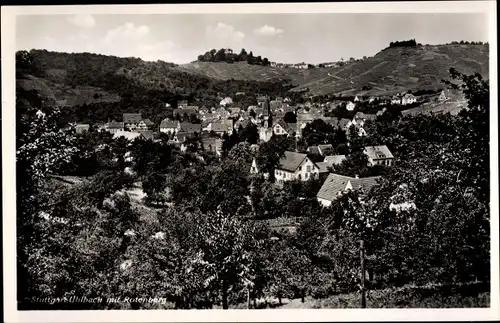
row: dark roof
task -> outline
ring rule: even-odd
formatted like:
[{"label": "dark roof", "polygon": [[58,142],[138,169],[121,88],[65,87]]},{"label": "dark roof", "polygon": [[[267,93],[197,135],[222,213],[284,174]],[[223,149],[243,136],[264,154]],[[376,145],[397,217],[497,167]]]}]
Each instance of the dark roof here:
[{"label": "dark roof", "polygon": [[344,192],[349,182],[350,182],[353,189],[362,189],[364,193],[368,193],[377,183],[377,179],[381,176],[374,177],[356,178],[335,174],[330,174],[327,178],[318,192],[317,197],[331,201],[332,201],[338,196],[339,192]]},{"label": "dark roof", "polygon": [[181,123],[181,132],[189,133],[193,133],[196,132],[201,133],[202,129],[202,128],[201,124],[183,123]]},{"label": "dark roof", "polygon": [[318,147],[319,146],[310,146],[307,148],[307,152],[312,153],[310,154],[320,155],[320,153]]},{"label": "dark roof", "polygon": [[280,159],[279,164],[277,168],[278,169],[294,172],[297,169],[307,156],[306,154],[298,153],[289,151],[285,151],[284,156]]},{"label": "dark roof", "polygon": [[333,153],[334,149],[332,145],[330,144],[325,144],[323,145],[318,145],[318,148],[321,154],[324,155],[329,155],[327,154]]},{"label": "dark roof", "polygon": [[173,110],[174,115],[177,114],[181,115],[179,116],[184,116],[185,114],[190,115],[194,114],[197,115],[198,113],[198,111],[192,108],[184,107],[185,108],[180,108]]},{"label": "dark roof", "polygon": [[160,124],[160,128],[176,128],[178,126],[179,122],[177,121],[172,121],[164,119],[165,120],[162,120]]},{"label": "dark roof", "polygon": [[332,165],[327,162],[323,161],[325,162],[317,162],[316,164],[319,168],[319,173],[325,173],[329,172],[329,170],[328,168],[332,166]]},{"label": "dark roof", "polygon": [[297,124],[295,123],[287,123],[282,119],[279,120],[275,123],[278,124],[289,134],[290,134],[296,131],[297,127]]},{"label": "dark roof", "polygon": [[126,123],[139,123],[142,119],[142,117],[140,113],[124,113],[123,116],[123,122]]},{"label": "dark roof", "polygon": [[151,130],[142,130],[144,131],[139,130],[138,132],[146,139],[154,139],[158,137],[158,133],[155,132]]}]

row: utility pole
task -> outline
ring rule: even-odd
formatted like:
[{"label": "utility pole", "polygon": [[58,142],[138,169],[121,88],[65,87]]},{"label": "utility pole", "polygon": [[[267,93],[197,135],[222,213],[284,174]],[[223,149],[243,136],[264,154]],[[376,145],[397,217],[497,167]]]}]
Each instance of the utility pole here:
[{"label": "utility pole", "polygon": [[361,273],[361,308],[366,308],[366,303],[365,278],[365,272],[366,274],[365,265],[365,251],[364,240],[363,237],[360,241],[360,253]]}]

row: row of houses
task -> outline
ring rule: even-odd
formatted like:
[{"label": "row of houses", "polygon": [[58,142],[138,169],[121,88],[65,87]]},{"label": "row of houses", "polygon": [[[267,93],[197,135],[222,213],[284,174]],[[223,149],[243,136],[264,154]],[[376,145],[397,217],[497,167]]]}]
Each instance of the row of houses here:
[{"label": "row of houses", "polygon": [[[313,146],[317,151],[308,148],[308,153],[302,153],[289,151],[285,151],[283,156],[280,160],[274,172],[274,176],[278,182],[282,182],[294,180],[299,180],[306,181],[312,178],[319,178],[321,174],[330,173],[330,168],[336,165],[340,165],[347,157],[344,155],[326,155],[333,152],[333,147],[330,145]],[[363,151],[367,156],[368,160],[367,166],[373,166],[377,165],[392,166],[394,157],[386,145],[380,145],[378,146],[366,146]],[[250,174],[259,174],[260,172],[256,159],[254,159],[250,169]],[[324,156],[323,162],[314,162],[310,156],[312,154],[320,154]]]},{"label": "row of houses", "polygon": [[[332,167],[339,165],[346,159],[346,155],[327,155],[322,162],[314,162],[308,154],[289,151],[285,151],[277,166],[274,171],[274,175],[278,184],[282,184],[287,181],[297,180],[306,181],[310,179],[323,179],[324,181],[320,189],[317,194],[317,200],[324,206],[330,206],[334,200],[349,190],[358,189],[366,193],[370,191],[372,187],[376,185],[379,176],[360,178],[358,176],[352,177],[332,173]],[[363,151],[368,156],[368,166],[381,165],[392,166],[394,157],[385,144],[378,146],[366,146]],[[332,152],[333,148],[331,145],[318,145],[319,153],[324,154]],[[250,169],[250,174],[260,174],[256,159],[254,159]],[[268,173],[263,176],[268,177]]]}]

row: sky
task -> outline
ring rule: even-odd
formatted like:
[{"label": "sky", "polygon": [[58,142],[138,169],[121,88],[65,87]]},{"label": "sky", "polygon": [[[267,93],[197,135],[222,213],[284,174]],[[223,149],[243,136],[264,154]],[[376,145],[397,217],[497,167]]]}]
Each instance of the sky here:
[{"label": "sky", "polygon": [[488,41],[488,17],[480,13],[399,14],[395,13],[334,13],[306,14],[145,14],[127,15],[123,14],[39,15],[16,16],[16,50],[44,49],[63,52],[86,52],[123,57],[137,57],[150,61],[159,60],[181,64],[196,60],[197,56],[213,48],[231,48],[238,53],[242,48],[273,61],[285,63],[305,62],[314,64],[375,55],[392,41],[414,39],[421,44],[440,44],[463,40],[474,41]]}]

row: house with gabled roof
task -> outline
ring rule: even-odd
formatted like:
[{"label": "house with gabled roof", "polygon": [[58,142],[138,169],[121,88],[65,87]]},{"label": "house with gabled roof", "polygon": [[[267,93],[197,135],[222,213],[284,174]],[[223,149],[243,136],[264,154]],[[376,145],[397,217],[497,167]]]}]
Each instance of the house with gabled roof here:
[{"label": "house with gabled roof", "polygon": [[203,130],[207,131],[208,132],[212,132],[212,131],[221,136],[225,133],[229,131],[231,127],[226,124],[222,122],[210,122]]},{"label": "house with gabled roof", "polygon": [[173,121],[166,119],[165,119],[161,121],[159,131],[163,133],[176,133],[180,131],[180,122],[175,120]]},{"label": "house with gabled roof", "polygon": [[142,120],[138,123],[137,130],[141,130],[145,131],[146,130],[150,130],[154,127],[154,123],[149,119],[148,120],[147,118]]},{"label": "house with gabled roof", "polygon": [[178,132],[188,133],[193,134],[191,133],[196,133],[201,134],[202,130],[202,128],[201,124],[196,124],[184,122],[180,124],[180,131]]},{"label": "house with gabled roof", "polygon": [[369,193],[372,188],[378,184],[377,181],[381,176],[361,178],[345,176],[331,173],[328,176],[320,189],[317,194],[317,199],[323,206],[327,207],[331,205],[333,201],[339,197],[343,194],[351,190],[360,190],[363,195]]},{"label": "house with gabled roof", "polygon": [[319,168],[306,154],[288,151],[285,151],[283,156],[280,160],[275,170],[275,177],[278,182],[290,181],[296,179],[306,181],[312,178],[317,178],[319,175]]},{"label": "house with gabled roof", "polygon": [[415,103],[417,100],[417,99],[413,94],[409,93],[407,93],[402,97],[401,102],[402,105],[406,105]]},{"label": "house with gabled roof", "polygon": [[156,141],[158,140],[158,137],[159,133],[152,130],[137,130],[142,136],[144,139],[148,140],[150,139]]},{"label": "house with gabled roof", "polygon": [[323,161],[324,162],[317,162],[316,165],[317,165],[319,169],[318,171],[320,175],[329,173],[332,166],[332,165],[327,162]]},{"label": "house with gabled roof", "polygon": [[109,122],[106,124],[105,125],[105,129],[109,132],[113,134],[119,131],[124,131],[124,124],[125,123],[116,121],[112,120],[114,121]]},{"label": "house with gabled roof", "polygon": [[142,117],[141,113],[125,113],[123,114],[123,118],[124,128],[126,129],[133,130],[137,129],[138,125],[142,119]]},{"label": "house with gabled roof", "polygon": [[391,104],[394,105],[399,104],[397,105],[401,104],[401,97],[400,97],[397,95],[396,95],[392,97],[391,100]]},{"label": "house with gabled roof", "polygon": [[368,166],[380,165],[391,166],[393,163],[394,157],[386,145],[380,145],[378,146],[366,146],[363,151],[368,157]]},{"label": "house with gabled roof", "polygon": [[294,135],[296,132],[296,128],[297,124],[295,123],[287,123],[283,121],[282,119],[273,125],[273,132],[277,135],[289,135],[287,136]]}]

